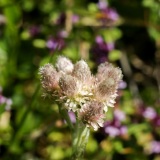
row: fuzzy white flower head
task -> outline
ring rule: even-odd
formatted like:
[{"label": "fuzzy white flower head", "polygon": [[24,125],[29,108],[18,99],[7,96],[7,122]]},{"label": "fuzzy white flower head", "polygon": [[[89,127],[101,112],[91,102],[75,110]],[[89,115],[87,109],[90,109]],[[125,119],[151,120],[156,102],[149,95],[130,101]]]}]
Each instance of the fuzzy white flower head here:
[{"label": "fuzzy white flower head", "polygon": [[107,62],[103,63],[98,66],[98,71],[96,75],[97,79],[100,81],[104,80],[106,78],[113,78],[116,83],[120,81],[122,78],[122,72],[120,68],[116,67],[115,67],[111,64]]},{"label": "fuzzy white flower head", "polygon": [[115,67],[107,62],[106,62],[102,64],[98,67],[98,72],[96,76],[98,81],[97,84],[95,91],[95,96],[98,101],[103,103],[105,105],[104,109],[106,112],[108,108],[107,108],[108,106],[113,107],[115,102],[115,98],[117,97],[117,92],[118,86],[122,78],[122,73],[120,68],[116,67]]},{"label": "fuzzy white flower head", "polygon": [[78,85],[75,78],[73,76],[69,75],[62,75],[62,76],[59,81],[60,88],[62,89],[63,94],[67,96],[68,97],[74,98],[72,97],[76,96],[74,95],[77,94],[78,90]]},{"label": "fuzzy white flower head", "polygon": [[61,71],[65,73],[71,73],[72,72],[74,67],[71,61],[67,58],[63,56],[59,56],[56,63],[56,67],[59,72]]},{"label": "fuzzy white flower head", "polygon": [[56,89],[56,88],[60,87],[58,86],[59,76],[59,75],[53,65],[48,63],[48,64],[45,65],[41,67],[40,66],[39,73],[41,77],[41,81],[42,87],[46,93],[51,93],[51,92],[53,93]]},{"label": "fuzzy white flower head", "polygon": [[79,119],[81,119],[83,123],[87,125],[88,127],[92,127],[95,130],[99,129],[98,128],[103,126],[105,116],[103,112],[103,106],[102,104],[95,101],[91,101],[93,102],[89,102],[84,105],[79,111],[78,113]]},{"label": "fuzzy white flower head", "polygon": [[120,69],[113,66],[113,65],[106,62],[102,64],[98,67],[98,71],[96,75],[97,76],[93,76],[87,63],[83,60],[78,61],[74,66],[71,61],[65,57],[59,56],[58,61],[57,59],[56,65],[57,71],[51,64],[47,64],[39,69],[39,73],[41,76],[41,83],[43,88],[46,93],[56,96],[57,100],[64,104],[64,106],[68,111],[72,111],[76,113],[77,117],[85,124],[89,127],[91,127],[95,130],[103,126],[104,116],[105,112],[107,112],[108,106],[113,107],[117,96],[117,91],[119,83],[122,78],[122,73]]},{"label": "fuzzy white flower head", "polygon": [[83,83],[87,82],[91,77],[91,72],[89,66],[88,68],[88,64],[83,60],[78,61],[74,66],[74,69],[72,75],[73,73],[73,76],[77,78],[77,79]]}]

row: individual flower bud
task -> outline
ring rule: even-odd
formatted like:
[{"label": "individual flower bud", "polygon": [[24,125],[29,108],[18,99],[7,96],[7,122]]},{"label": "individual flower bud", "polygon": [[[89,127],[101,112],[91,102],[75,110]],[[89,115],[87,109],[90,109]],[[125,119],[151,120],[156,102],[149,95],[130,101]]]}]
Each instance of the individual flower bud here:
[{"label": "individual flower bud", "polygon": [[122,72],[120,68],[116,67],[115,67],[111,64],[107,62],[100,64],[98,68],[98,71],[96,76],[99,81],[104,80],[104,78],[110,78],[115,79],[113,80],[117,83],[119,83],[119,82],[122,78]]},{"label": "individual flower bud", "polygon": [[113,67],[113,65],[107,62],[103,63],[102,63],[98,66],[98,70],[97,75],[102,74],[108,73]]},{"label": "individual flower bud", "polygon": [[114,68],[112,74],[110,76],[116,81],[118,85],[117,87],[118,89],[119,84],[122,79],[123,76],[122,73],[121,69],[119,67],[115,67],[117,68]]},{"label": "individual flower bud", "polygon": [[78,88],[77,83],[75,78],[70,75],[62,75],[62,76],[59,81],[59,84],[63,94],[67,96],[68,97],[73,97],[77,92]]},{"label": "individual flower bud", "polygon": [[87,63],[83,60],[78,61],[74,66],[73,75],[74,76],[80,81],[85,82],[87,82],[89,79],[90,81],[91,76],[91,72],[89,68]]},{"label": "individual flower bud", "polygon": [[96,130],[100,127],[103,127],[104,120],[105,116],[103,112],[103,106],[102,104],[95,101],[91,101],[93,102],[90,102],[86,104],[84,104],[82,108],[79,110],[78,115],[79,119],[82,120],[83,123],[85,124],[89,127],[93,127],[94,130]]},{"label": "individual flower bud", "polygon": [[73,70],[73,65],[71,61],[67,58],[62,56],[59,56],[56,64],[56,67],[59,72],[61,71],[65,73],[71,73]]},{"label": "individual flower bud", "polygon": [[101,100],[108,100],[112,94],[113,95],[115,93],[117,85],[116,84],[114,80],[115,79],[109,78],[104,80],[100,83],[99,84],[96,89],[96,93],[94,94],[96,94],[96,98],[100,99]]},{"label": "individual flower bud", "polygon": [[114,107],[115,99],[117,96],[117,86],[118,86],[114,80],[114,79],[109,78],[107,79],[106,79],[97,85],[97,86],[95,90],[95,97],[98,102],[102,102],[105,106],[104,105],[104,110],[106,113],[108,109],[108,105],[110,107]]},{"label": "individual flower bud", "polygon": [[43,88],[46,92],[50,92],[55,91],[55,90],[58,86],[59,75],[58,74],[56,70],[53,66],[54,65],[48,64],[45,65],[39,69],[39,73],[41,77],[41,83]]}]

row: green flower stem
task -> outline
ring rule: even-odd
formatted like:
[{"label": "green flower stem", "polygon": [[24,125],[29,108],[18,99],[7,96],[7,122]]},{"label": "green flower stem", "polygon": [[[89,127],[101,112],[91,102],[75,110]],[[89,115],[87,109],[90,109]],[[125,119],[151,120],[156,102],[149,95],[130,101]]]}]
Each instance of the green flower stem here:
[{"label": "green flower stem", "polygon": [[77,120],[75,129],[72,136],[73,136],[72,149],[72,158],[70,159],[75,160],[82,160],[84,155],[85,150],[88,140],[90,132],[90,130],[86,125],[82,124],[82,122],[78,120]]},{"label": "green flower stem", "polygon": [[59,106],[58,109],[59,107],[59,112],[61,115],[66,121],[71,131],[72,135],[72,155],[71,160],[82,160],[88,140],[90,132],[90,129],[85,125],[77,118],[76,123],[76,124],[74,127],[73,125],[68,114],[67,110],[63,107],[61,105],[57,105]]},{"label": "green flower stem", "polygon": [[66,121],[71,131],[72,133],[74,129],[74,128],[69,116],[67,110],[63,107],[59,105],[58,104],[59,108],[58,106],[59,110],[59,111],[61,115]]}]

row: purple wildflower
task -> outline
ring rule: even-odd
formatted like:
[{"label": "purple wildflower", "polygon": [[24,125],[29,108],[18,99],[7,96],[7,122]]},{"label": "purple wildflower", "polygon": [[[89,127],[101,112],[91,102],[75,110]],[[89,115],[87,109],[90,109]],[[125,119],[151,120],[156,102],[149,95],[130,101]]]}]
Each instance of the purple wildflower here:
[{"label": "purple wildflower", "polygon": [[156,111],[151,107],[147,107],[142,114],[143,114],[144,117],[151,120],[155,119],[157,115]]},{"label": "purple wildflower", "polygon": [[72,23],[74,24],[78,22],[79,20],[79,16],[75,14],[73,15],[72,16]]},{"label": "purple wildflower", "polygon": [[121,136],[127,134],[127,130],[128,131],[126,126],[119,124],[119,126],[113,125],[115,124],[111,124],[109,125],[104,127],[104,132],[110,136],[111,137]]},{"label": "purple wildflower", "polygon": [[113,23],[119,19],[119,16],[116,10],[108,6],[108,4],[104,1],[99,1],[98,5],[99,11],[97,15],[97,18],[101,21],[103,25],[112,25],[112,23]]},{"label": "purple wildflower", "polygon": [[99,0],[98,4],[97,5],[100,10],[102,10],[108,7],[108,6],[107,2],[103,0]]},{"label": "purple wildflower", "polygon": [[64,48],[65,46],[65,42],[63,38],[61,37],[52,37],[48,39],[46,43],[47,48],[51,50],[51,51],[60,50]]},{"label": "purple wildflower", "polygon": [[145,118],[149,120],[150,120],[151,124],[155,126],[155,127],[159,127],[160,125],[160,115],[157,114],[156,110],[152,107],[146,107],[143,103],[139,108],[138,112],[139,114],[140,115],[141,115]]},{"label": "purple wildflower", "polygon": [[58,32],[57,36],[63,38],[69,37],[68,36],[68,35],[67,31],[63,30],[59,31],[61,32]]},{"label": "purple wildflower", "polygon": [[119,129],[114,126],[109,126],[105,127],[105,133],[106,133],[111,137],[115,137],[120,135],[120,133]]},{"label": "purple wildflower", "polygon": [[7,98],[1,95],[0,96],[0,104],[1,104],[5,103],[7,99],[5,99]]},{"label": "purple wildflower", "polygon": [[103,38],[101,36],[97,36],[95,40],[96,43],[98,44],[102,44],[103,42]]},{"label": "purple wildflower", "polygon": [[151,142],[150,145],[150,153],[153,154],[153,153],[158,154],[160,153],[160,141],[155,141],[155,140]]},{"label": "purple wildflower", "polygon": [[127,132],[127,127],[120,122],[124,121],[126,118],[126,117],[125,113],[119,110],[120,109],[115,109],[114,114],[113,120],[105,122],[104,127],[104,132],[110,136],[111,137],[121,136],[126,134]]},{"label": "purple wildflower", "polygon": [[127,130],[128,131],[126,126],[122,125],[118,127],[117,127],[113,125],[109,125],[109,126],[104,127],[104,130],[106,134],[107,134],[111,137],[121,136],[127,134]]},{"label": "purple wildflower", "polygon": [[114,49],[114,43],[106,43],[101,36],[97,36],[95,40],[95,44],[93,45],[91,49],[91,54],[93,55],[91,55],[93,60],[96,61],[97,65],[98,64],[102,63],[108,60],[108,56],[109,52],[110,51]]},{"label": "purple wildflower", "polygon": [[120,129],[120,135],[124,135],[127,134],[128,130],[126,126],[122,125],[124,126],[122,126],[118,129]]},{"label": "purple wildflower", "polygon": [[116,12],[117,11],[111,8],[107,8],[103,10],[102,9],[103,14],[105,14],[108,19],[113,21],[117,21],[119,17],[118,13]]},{"label": "purple wildflower", "polygon": [[126,118],[126,117],[125,113],[118,109],[115,109],[114,114],[114,118],[119,121],[120,121],[120,122],[125,120]]}]

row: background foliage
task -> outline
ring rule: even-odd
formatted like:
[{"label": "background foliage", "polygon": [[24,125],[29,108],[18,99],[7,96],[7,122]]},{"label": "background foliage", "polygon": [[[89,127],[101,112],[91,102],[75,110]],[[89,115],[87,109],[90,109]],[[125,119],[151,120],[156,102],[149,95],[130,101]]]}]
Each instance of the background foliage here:
[{"label": "background foliage", "polygon": [[68,57],[75,62],[82,58],[86,60],[94,73],[101,62],[110,61],[115,65],[121,67],[124,75],[123,81],[120,85],[119,90],[119,96],[115,108],[110,108],[107,113],[105,126],[97,132],[92,131],[85,155],[85,159],[106,160],[160,160],[160,98],[160,31],[160,0],[136,0],[132,1],[126,0],[91,1],[87,0],[41,0],[1,0],[0,3],[0,101],[0,159],[7,160],[13,159],[28,160],[56,160],[69,159],[71,152],[71,138],[69,130],[66,124],[58,112],[57,103],[50,100],[42,98],[39,84],[38,67],[50,61],[54,63],[58,55],[63,55]]}]

